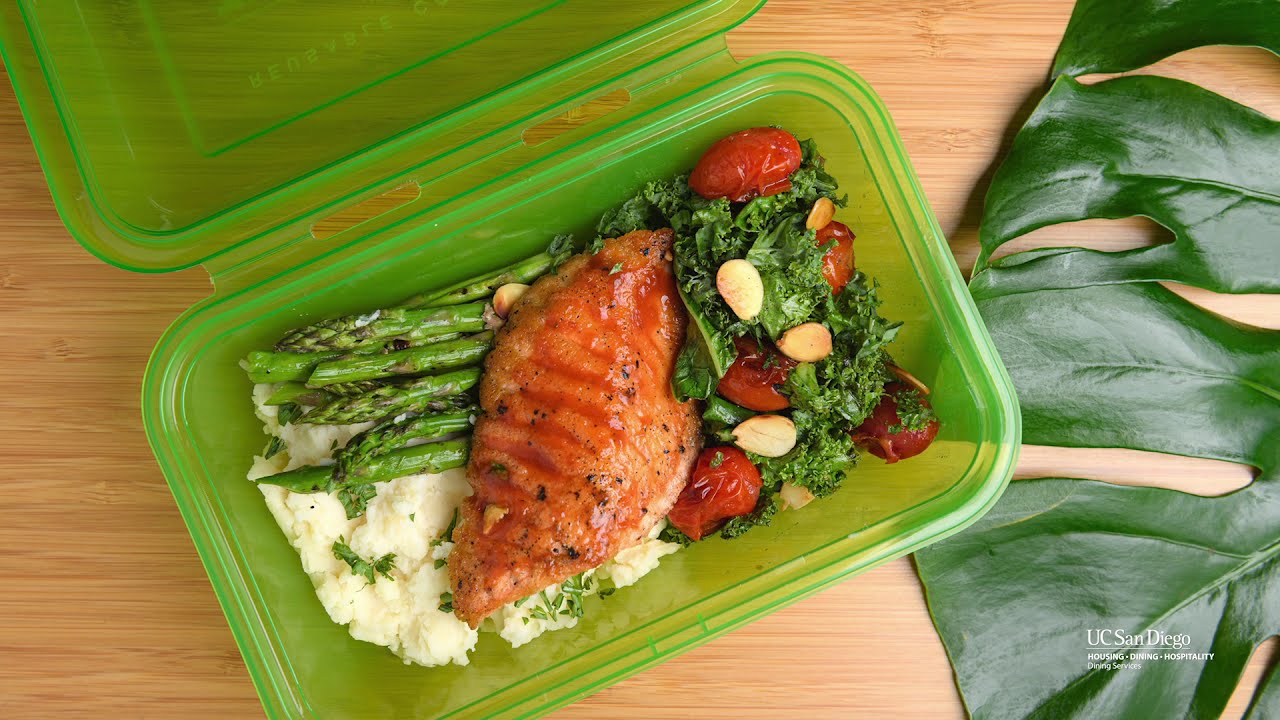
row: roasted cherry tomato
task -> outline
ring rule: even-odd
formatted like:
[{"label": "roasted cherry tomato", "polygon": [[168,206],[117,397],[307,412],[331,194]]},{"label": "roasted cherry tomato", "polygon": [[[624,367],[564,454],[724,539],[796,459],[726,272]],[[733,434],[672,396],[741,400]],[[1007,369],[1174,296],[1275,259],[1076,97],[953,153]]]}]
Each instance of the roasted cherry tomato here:
[{"label": "roasted cherry tomato", "polygon": [[800,167],[802,160],[802,151],[796,138],[785,130],[764,127],[745,130],[729,135],[711,146],[696,165],[689,179],[689,186],[706,199],[727,198],[734,202],[746,202],[756,197],[773,195],[791,189],[790,175]]},{"label": "roasted cherry tomato", "polygon": [[823,265],[823,277],[832,286],[833,294],[838,295],[851,280],[855,269],[854,258],[854,235],[848,226],[839,222],[832,221],[817,232],[817,245],[825,246],[834,240],[838,243],[825,254]]},{"label": "roasted cherry tomato", "polygon": [[755,509],[762,484],[761,474],[741,449],[727,446],[704,449],[698,458],[690,481],[682,491],[668,516],[668,522],[695,541],[713,532],[730,518],[750,513]]},{"label": "roasted cherry tomato", "polygon": [[[890,383],[885,385],[885,394],[874,412],[851,434],[855,443],[889,463],[919,455],[933,442],[939,432],[939,422],[933,419],[923,430],[905,430],[895,433],[890,433],[890,428],[899,423],[897,394],[910,388],[902,383]],[[919,399],[925,407],[929,407],[928,401],[923,396]]]},{"label": "roasted cherry tomato", "polygon": [[721,396],[748,409],[761,412],[776,411],[789,407],[789,399],[779,392],[797,363],[770,347],[761,348],[749,337],[735,338],[737,357],[720,381],[717,390]]}]

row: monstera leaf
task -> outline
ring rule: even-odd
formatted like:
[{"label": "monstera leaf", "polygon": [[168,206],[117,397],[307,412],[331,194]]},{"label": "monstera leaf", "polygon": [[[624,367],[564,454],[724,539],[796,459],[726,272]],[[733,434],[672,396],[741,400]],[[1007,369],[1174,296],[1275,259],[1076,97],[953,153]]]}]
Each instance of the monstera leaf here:
[{"label": "monstera leaf", "polygon": [[[1240,462],[1259,467],[1261,474],[1249,487],[1216,499],[1160,489],[1127,487],[1076,479],[1041,479],[1014,483],[995,509],[966,532],[917,554],[917,565],[937,628],[950,654],[966,703],[974,718],[1217,718],[1256,645],[1280,631],[1280,333],[1237,325],[1195,307],[1157,284],[1134,284],[1017,293],[984,298],[979,304],[1019,392],[1028,443],[1094,447],[1119,446]],[[1122,657],[1125,667],[1107,666],[1106,652],[1151,652],[1153,659]],[[1176,649],[1140,651],[1148,643]],[[1096,650],[1102,630],[1109,647]]]},{"label": "monstera leaf", "polygon": [[[1065,477],[1014,482],[994,510],[968,530],[916,555],[932,616],[950,656],[965,703],[975,718],[1218,718],[1256,645],[1280,631],[1280,333],[1236,324],[1188,303],[1154,281],[1173,280],[1223,292],[1280,292],[1280,132],[1275,121],[1187,83],[1153,77],[1120,78],[1089,87],[1061,76],[1017,138],[987,197],[980,258],[970,287],[1019,392],[1027,443],[1077,447],[1121,447],[1246,463],[1259,470],[1250,486],[1216,499]],[[1280,48],[1280,0],[1081,0],[1059,54],[1055,74],[1127,70],[1196,45],[1227,42]],[[986,263],[999,246],[1038,227],[1077,219],[1149,216],[1174,232],[1172,243],[1111,254],[1070,247],[1028,251]],[[1272,668],[1250,703],[1249,719],[1280,718],[1280,669]]]},{"label": "monstera leaf", "polygon": [[[1091,218],[1149,217],[1173,231],[1174,241],[1152,247],[1113,253],[1074,248],[1027,251],[1002,262],[1022,264],[1028,287],[1062,287],[1140,280],[1166,280],[1194,284],[1221,292],[1263,292],[1280,290],[1280,124],[1253,110],[1191,84],[1155,76],[1133,76],[1088,86],[1060,77],[1017,136],[1008,157],[994,177],[987,198],[981,234],[983,258],[1007,242],[1042,226]],[[975,273],[975,289],[980,290],[989,279]],[[1280,25],[1280,2],[1273,1],[1276,23]]]},{"label": "monstera leaf", "polygon": [[1275,0],[1078,0],[1054,65],[1053,74],[1077,76],[1090,73],[1127,71],[1148,65],[1178,52],[1205,45],[1234,45],[1257,46],[1280,52],[1280,11]]}]

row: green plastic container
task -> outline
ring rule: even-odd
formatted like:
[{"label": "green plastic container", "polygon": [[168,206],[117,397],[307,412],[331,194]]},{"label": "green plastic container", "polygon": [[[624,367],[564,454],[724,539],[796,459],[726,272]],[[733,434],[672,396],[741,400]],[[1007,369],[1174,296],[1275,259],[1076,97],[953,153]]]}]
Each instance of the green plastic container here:
[{"label": "green plastic container", "polygon": [[[760,0],[394,0],[251,0],[88,2],[16,1],[0,10],[4,56],[60,213],[77,241],[109,263],[136,270],[166,271],[203,263],[215,292],[178,319],[157,345],[144,381],[142,407],[147,433],[270,718],[531,717],[561,706],[832,584],[955,532],[988,509],[1008,482],[1020,440],[1014,393],[929,209],[883,105],[859,77],[821,57],[787,53],[736,63],[722,34],[756,10]],[[328,618],[245,470],[265,441],[237,360],[293,327],[324,316],[373,307],[534,252],[561,231],[589,238],[595,218],[649,180],[689,169],[709,143],[732,130],[773,123],[817,139],[852,202],[839,217],[856,230],[859,266],[881,281],[887,316],[907,321],[894,355],[931,386],[944,430],[927,455],[891,466],[869,457],[842,491],[732,542],[713,540],[664,560],[658,571],[604,603],[592,598],[581,624],[514,651],[494,636],[483,637],[469,667],[424,668],[404,665],[385,649],[353,640]],[[404,185],[413,200],[336,235],[311,232],[318,219]],[[578,107],[602,95],[626,105],[600,117]]]}]

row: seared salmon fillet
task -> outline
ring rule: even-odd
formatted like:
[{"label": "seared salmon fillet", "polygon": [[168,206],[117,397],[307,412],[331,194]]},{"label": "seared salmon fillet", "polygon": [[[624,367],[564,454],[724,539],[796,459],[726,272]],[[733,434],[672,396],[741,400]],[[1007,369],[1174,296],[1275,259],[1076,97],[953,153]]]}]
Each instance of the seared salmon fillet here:
[{"label": "seared salmon fillet", "polygon": [[669,385],[688,322],[677,289],[670,256],[672,231],[637,231],[606,242],[600,253],[574,256],[552,274],[539,279],[516,304],[486,360],[480,392],[481,414],[476,423],[467,473],[474,494],[463,503],[449,564],[455,614],[474,627],[498,608],[596,566],[641,541],[670,510],[689,477],[700,448],[700,422],[694,402],[677,403]]}]

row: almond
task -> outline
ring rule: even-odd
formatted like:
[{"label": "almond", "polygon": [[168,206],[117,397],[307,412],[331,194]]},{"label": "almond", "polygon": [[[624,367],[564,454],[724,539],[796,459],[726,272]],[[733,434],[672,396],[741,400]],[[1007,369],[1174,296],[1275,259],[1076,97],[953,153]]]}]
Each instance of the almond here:
[{"label": "almond", "polygon": [[483,514],[483,533],[487,535],[508,513],[508,509],[495,505],[489,505],[485,507]]},{"label": "almond", "polygon": [[777,343],[778,349],[786,356],[799,362],[817,362],[827,357],[832,351],[832,337],[830,331],[819,323],[804,323],[785,332]]},{"label": "almond", "polygon": [[782,509],[798,509],[803,507],[815,499],[815,495],[807,488],[787,482],[783,482],[779,494],[783,502]]},{"label": "almond", "polygon": [[745,320],[752,320],[760,313],[763,304],[764,290],[761,278],[755,267],[745,259],[736,259],[725,262],[718,270],[716,279],[717,289],[728,305],[739,318]]},{"label": "almond", "polygon": [[795,425],[789,418],[778,415],[759,415],[748,419],[736,426],[732,432],[737,446],[746,451],[766,457],[780,457],[792,450],[797,442],[797,433]]},{"label": "almond", "polygon": [[836,207],[831,199],[823,197],[816,201],[806,221],[807,229],[820,230],[825,227],[833,220]]},{"label": "almond", "polygon": [[529,289],[529,285],[517,283],[508,283],[498,288],[493,299],[494,312],[501,318],[507,318],[515,304]]}]

